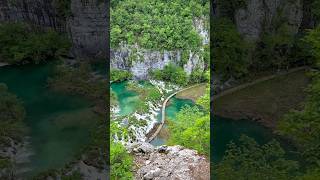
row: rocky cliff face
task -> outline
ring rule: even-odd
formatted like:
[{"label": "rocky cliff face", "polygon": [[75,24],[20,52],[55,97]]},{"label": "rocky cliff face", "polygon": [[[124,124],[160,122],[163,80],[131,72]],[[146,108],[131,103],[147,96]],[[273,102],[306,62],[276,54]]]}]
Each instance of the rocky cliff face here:
[{"label": "rocky cliff face", "polygon": [[76,57],[84,58],[87,57],[99,57],[103,58],[106,57],[107,49],[107,40],[108,36],[107,29],[107,25],[108,21],[107,16],[107,5],[99,0],[70,0],[71,14],[66,17],[61,15],[56,7],[56,0],[0,0],[0,22],[26,22],[42,28],[52,28],[60,32],[64,32],[68,33],[73,45],[72,51]]},{"label": "rocky cliff face", "polygon": [[[130,46],[126,45],[122,45],[116,49],[111,49],[110,56],[110,64],[111,68],[126,70],[130,71],[136,79],[147,79],[151,70],[159,69],[163,69],[167,65],[171,63],[178,65],[181,65],[182,57],[182,52],[178,50],[176,51],[165,51],[150,50],[141,48],[137,45]],[[205,65],[203,58],[200,57],[198,53],[190,52],[188,54],[188,58],[186,62],[183,66],[184,71],[189,75],[196,69],[204,70]],[[209,44],[209,39],[208,30],[205,28],[203,19],[195,19],[193,23],[195,28],[201,37],[203,41],[203,45]],[[198,49],[201,51],[204,49]]]},{"label": "rocky cliff face", "polygon": [[288,26],[290,32],[294,34],[298,32],[302,21],[303,15],[303,7],[302,0],[247,0],[247,7],[236,10],[235,15],[235,21],[238,29],[240,33],[244,35],[246,38],[254,40],[258,39],[263,31],[267,31],[273,28],[271,27],[275,25],[275,21],[284,21]]},{"label": "rocky cliff face", "polygon": [[[123,46],[116,50],[111,50],[110,58],[111,60],[110,64],[111,68],[115,68],[119,69],[128,70],[133,74],[136,79],[147,79],[149,75],[149,71],[157,69],[163,69],[167,65],[171,63],[178,65],[181,60],[181,51],[162,51],[164,52],[141,49],[137,46],[133,47]],[[199,56],[190,52],[188,62],[184,65],[184,69],[187,74],[191,74],[192,71],[197,68],[204,69],[204,63],[203,59],[199,58]],[[132,56],[135,56],[135,59],[132,59]]]}]

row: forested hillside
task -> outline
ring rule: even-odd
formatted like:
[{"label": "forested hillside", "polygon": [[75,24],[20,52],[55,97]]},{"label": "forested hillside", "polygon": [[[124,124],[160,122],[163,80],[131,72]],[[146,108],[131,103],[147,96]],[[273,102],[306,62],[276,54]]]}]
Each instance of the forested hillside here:
[{"label": "forested hillside", "polygon": [[129,71],[136,77],[142,79],[149,77],[149,71],[156,69],[162,69],[170,62],[182,68],[189,76],[192,71],[207,69],[209,62],[208,51],[208,33],[209,3],[206,1],[182,1],[178,0],[172,1],[154,1],[144,0],[142,1],[111,1],[111,68],[131,70]]},{"label": "forested hillside", "polygon": [[[175,0],[171,1],[163,0],[123,0],[121,1],[111,1],[111,82],[111,154],[111,179],[155,179],[161,177],[166,179],[183,178],[189,178],[194,179],[195,174],[204,171],[197,178],[209,177],[209,140],[210,136],[209,127],[210,122],[209,115],[209,69],[210,65],[209,58],[209,0]],[[191,90],[192,95],[185,91],[187,95],[194,97],[193,102],[187,97],[179,99],[174,96],[176,92],[193,86],[198,85],[195,89]],[[166,113],[171,110],[172,117]],[[174,168],[176,162],[181,166]],[[189,169],[182,173],[181,169]],[[171,157],[172,153],[177,154]],[[149,159],[149,164],[145,161]],[[165,161],[171,159],[169,163]]]},{"label": "forested hillside", "polygon": [[[284,72],[296,67],[306,67],[309,71],[307,77],[311,79],[311,83],[306,89],[307,97],[304,101],[302,107],[285,113],[280,119],[273,133],[278,135],[287,142],[294,145],[295,158],[289,156],[280,142],[272,141],[264,145],[256,143],[254,139],[243,137],[235,142],[229,144],[228,148],[222,160],[214,165],[213,176],[219,179],[257,179],[319,179],[319,132],[320,128],[319,115],[319,66],[320,58],[319,39],[320,35],[318,25],[320,8],[320,4],[317,0],[303,1],[297,0],[293,1],[285,0],[274,2],[244,0],[238,1],[225,1],[217,0],[214,9],[215,14],[212,20],[212,47],[215,77],[216,87],[216,93],[223,90],[222,85],[226,82],[235,81],[239,84],[256,80],[266,75]],[[272,87],[264,87],[264,89],[269,88],[267,92],[272,95]],[[281,102],[283,97],[278,97],[272,101]],[[281,107],[264,107],[265,109],[279,108]],[[290,79],[283,83],[291,84]],[[251,94],[258,97],[252,89]],[[292,88],[301,88],[292,84]],[[266,103],[272,99],[265,99]],[[251,98],[247,96],[249,102]]]}]

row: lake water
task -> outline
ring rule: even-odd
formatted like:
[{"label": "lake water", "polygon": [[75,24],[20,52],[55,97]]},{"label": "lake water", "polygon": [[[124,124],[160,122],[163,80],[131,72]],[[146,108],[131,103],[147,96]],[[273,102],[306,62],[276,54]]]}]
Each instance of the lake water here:
[{"label": "lake water", "polygon": [[63,167],[67,163],[71,161],[81,153],[82,148],[89,144],[90,140],[90,132],[94,127],[95,117],[94,113],[90,110],[91,103],[83,98],[75,96],[71,96],[51,91],[47,87],[47,80],[55,65],[51,63],[44,65],[5,66],[0,68],[0,83],[4,83],[8,86],[9,91],[17,95],[24,103],[26,110],[26,116],[25,123],[28,128],[28,135],[30,138],[30,145],[29,150],[34,154],[30,157],[30,161],[18,165],[18,172],[25,172],[20,175],[32,175],[46,170]]}]

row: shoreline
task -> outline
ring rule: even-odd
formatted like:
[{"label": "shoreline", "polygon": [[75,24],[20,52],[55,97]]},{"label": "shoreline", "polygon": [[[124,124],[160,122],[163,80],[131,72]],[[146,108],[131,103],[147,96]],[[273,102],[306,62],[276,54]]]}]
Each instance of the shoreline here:
[{"label": "shoreline", "polygon": [[0,62],[0,67],[8,66],[9,64],[8,63]]},{"label": "shoreline", "polygon": [[159,123],[158,127],[154,133],[155,134],[150,135],[150,136],[147,140],[146,142],[150,143],[153,139],[155,139],[160,132],[165,123],[166,116],[165,114],[165,110],[167,106],[167,104],[171,98],[175,96],[179,93],[201,85],[203,85],[203,82],[202,84],[198,84],[190,86],[173,93],[165,99],[165,100],[162,105],[161,114],[162,114],[161,119],[162,117],[160,124]]},{"label": "shoreline", "polygon": [[[308,76],[305,74],[308,67],[304,66],[289,70],[288,72],[263,77],[252,82],[245,83],[224,91],[214,96],[211,100],[214,104],[214,114],[221,117],[230,118],[234,120],[248,119],[274,131],[276,128],[279,120],[288,112],[293,109],[299,110],[303,105],[305,97],[304,89],[306,88],[309,80]],[[294,83],[287,83],[287,79],[295,79]]]}]

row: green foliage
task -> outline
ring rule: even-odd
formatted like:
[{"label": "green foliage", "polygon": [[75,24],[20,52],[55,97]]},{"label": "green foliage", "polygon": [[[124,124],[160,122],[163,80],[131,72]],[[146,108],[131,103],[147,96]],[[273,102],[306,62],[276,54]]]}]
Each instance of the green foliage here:
[{"label": "green foliage", "polygon": [[111,179],[114,180],[123,180],[132,179],[133,177],[132,169],[133,163],[133,159],[122,144],[111,141],[111,143],[110,150],[111,148],[110,155],[111,175]]},{"label": "green foliage", "polygon": [[314,180],[319,179],[320,175],[320,169],[316,169],[312,170],[309,170],[307,173],[300,177],[296,178],[298,180]]},{"label": "green foliage", "polygon": [[137,103],[137,112],[141,113],[145,113],[148,112],[149,108],[147,104],[145,103],[148,101],[150,101],[154,103],[158,102],[161,98],[161,96],[162,96],[160,92],[155,86],[147,84],[144,84],[143,86],[135,82],[129,82],[126,87],[128,90],[136,92],[138,95],[139,93],[139,100]]},{"label": "green foliage", "polygon": [[255,179],[264,180],[292,180],[298,168],[297,162],[289,160],[285,160],[285,153],[278,142],[274,140],[266,144],[259,146],[253,139],[246,136],[241,136],[239,144],[231,143],[228,145],[228,149],[223,159],[215,168],[213,172],[216,179],[227,180],[231,180],[235,179],[242,180],[257,180]]},{"label": "green foliage", "polygon": [[193,19],[197,17],[208,16],[209,6],[209,1],[179,0],[168,1],[166,0],[124,0],[120,1],[112,0],[111,3],[111,47],[117,47],[123,42],[130,45],[137,44],[145,49],[168,50],[184,49],[185,50],[193,50],[198,49],[201,45],[201,38],[193,26]]},{"label": "green foliage", "polygon": [[111,69],[110,76],[110,80],[114,82],[118,82],[126,80],[131,79],[133,75],[128,71],[124,70],[116,69]]},{"label": "green foliage", "polygon": [[248,63],[248,49],[246,43],[237,31],[234,25],[229,20],[225,19],[215,19],[213,22],[214,29],[212,31],[212,36],[211,40],[213,43],[212,49],[213,59],[214,68],[215,72],[222,75],[225,80],[231,77],[235,77],[237,78],[241,77],[247,73]]},{"label": "green foliage", "polygon": [[6,85],[0,83],[0,144],[3,143],[8,143],[6,137],[9,137],[15,140],[21,140],[24,130],[23,121],[25,117],[25,110],[21,101],[14,95],[9,92],[8,93],[8,89]]},{"label": "green foliage", "polygon": [[290,60],[289,57],[291,53],[291,51],[294,45],[294,36],[290,33],[288,29],[289,27],[285,24],[280,24],[279,27],[275,28],[274,31],[263,34],[261,40],[257,45],[256,51],[254,55],[253,62],[254,63],[253,68],[257,69],[258,70],[264,70],[270,68],[275,68],[280,69],[284,67],[288,68],[290,64]]},{"label": "green foliage", "polygon": [[184,146],[188,148],[194,149],[203,154],[209,155],[210,147],[210,116],[200,111],[198,107],[194,106],[195,107],[185,106],[182,110],[178,112],[175,121],[170,121],[169,128],[170,131],[169,144],[178,144]]},{"label": "green foliage", "polygon": [[7,23],[5,24],[0,24],[0,60],[6,62],[10,64],[18,64],[26,62],[36,63],[36,64],[55,58],[57,58],[67,53],[70,47],[70,43],[67,38],[51,30],[44,32],[37,31],[33,29],[25,24],[17,23]]},{"label": "green foliage", "polygon": [[[319,150],[320,146],[320,113],[319,109],[320,105],[320,70],[316,70],[311,73],[312,79],[311,85],[307,89],[308,96],[304,106],[303,110],[299,111],[293,111],[284,116],[282,120],[279,122],[278,129],[280,134],[291,138],[299,148],[302,155],[307,162],[311,165],[315,166],[319,166],[320,156]],[[308,33],[304,40],[310,45],[310,50],[315,60],[314,65],[317,69],[319,69],[320,65],[320,28],[316,28]]]},{"label": "green foliage", "polygon": [[314,29],[309,31],[308,33],[304,38],[304,42],[306,42],[309,48],[310,52],[314,59],[315,60],[314,63],[317,67],[320,67],[320,26]]},{"label": "green foliage", "polygon": [[186,85],[188,81],[187,76],[187,75],[183,69],[182,68],[172,64],[168,64],[170,65],[166,65],[163,70],[155,70],[151,72],[151,76],[155,79],[165,81],[171,82],[180,85]]},{"label": "green foliage", "polygon": [[189,79],[189,83],[191,84],[195,84],[203,82],[206,80],[205,77],[205,72],[203,72],[203,71],[199,69],[195,69],[190,75]]},{"label": "green foliage", "polygon": [[208,83],[205,94],[198,99],[197,99],[196,103],[206,110],[206,112],[210,112],[210,87],[209,83]]}]

